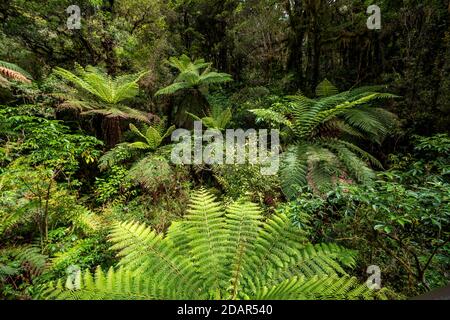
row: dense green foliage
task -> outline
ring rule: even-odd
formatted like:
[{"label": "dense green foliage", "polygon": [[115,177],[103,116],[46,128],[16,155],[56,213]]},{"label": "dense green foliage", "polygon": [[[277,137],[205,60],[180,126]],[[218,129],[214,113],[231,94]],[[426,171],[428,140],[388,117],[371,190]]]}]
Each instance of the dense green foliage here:
[{"label": "dense green foliage", "polygon": [[[383,22],[380,30],[367,29],[369,1],[281,0],[80,0],[81,29],[68,29],[70,1],[6,0],[0,3],[0,299],[388,299],[412,297],[449,284],[450,250],[450,0],[379,0]],[[243,164],[175,163],[172,158],[176,132],[193,133],[194,121],[202,122],[203,133],[226,134],[229,129],[279,130],[279,174],[264,175],[259,165],[246,158]],[[366,286],[370,265],[381,269],[381,289]],[[251,138],[246,137],[244,150],[252,149]],[[198,143],[194,138],[183,141],[192,147]]]},{"label": "dense green foliage", "polygon": [[333,239],[346,246],[357,249],[363,256],[361,262],[367,264],[377,261],[387,273],[385,277],[394,284],[398,282],[407,284],[406,288],[398,286],[397,291],[416,292],[436,286],[443,286],[448,282],[446,272],[448,268],[450,217],[450,189],[448,171],[448,136],[442,135],[431,138],[418,137],[414,154],[393,158],[390,170],[379,174],[374,184],[370,187],[344,184],[329,193],[325,199],[310,193],[289,205],[295,222],[301,225],[305,214],[318,216],[314,226],[318,230],[317,239],[324,240]]}]

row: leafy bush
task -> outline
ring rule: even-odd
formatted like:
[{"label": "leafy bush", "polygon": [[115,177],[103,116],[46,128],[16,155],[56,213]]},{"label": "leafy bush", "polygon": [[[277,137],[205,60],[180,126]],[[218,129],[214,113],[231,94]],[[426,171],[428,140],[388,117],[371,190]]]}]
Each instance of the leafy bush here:
[{"label": "leafy bush", "polygon": [[101,177],[96,178],[95,187],[95,191],[96,199],[98,202],[103,204],[109,201],[113,201],[117,203],[123,202],[135,193],[132,189],[132,183],[127,179],[128,173],[129,173],[127,169],[121,166],[113,166]]},{"label": "leafy bush", "polygon": [[44,165],[50,168],[59,169],[69,176],[79,169],[81,164],[93,164],[99,157],[101,152],[99,148],[102,144],[102,142],[93,137],[78,133],[71,133],[68,127],[64,126],[61,122],[34,116],[24,115],[16,115],[17,111],[16,108],[4,107],[0,107],[0,139],[5,139],[5,144],[0,150],[0,161],[6,164],[21,156],[21,162],[25,161],[31,165]]},{"label": "leafy bush", "polygon": [[55,180],[56,172],[44,167],[31,167],[14,162],[4,173],[0,174],[0,239],[4,240],[26,234],[29,240],[38,235],[40,239],[42,249],[48,239],[49,230],[62,226],[72,226],[81,230],[86,230],[93,227],[89,210],[78,204],[77,197],[63,184],[58,184]]},{"label": "leafy bush", "polygon": [[277,175],[271,176],[265,176],[261,174],[261,166],[248,164],[236,165],[231,165],[225,164],[223,165],[215,165],[211,167],[215,178],[224,192],[225,196],[235,200],[243,196],[246,196],[253,201],[261,205],[269,207],[274,207],[281,198],[281,191]]}]

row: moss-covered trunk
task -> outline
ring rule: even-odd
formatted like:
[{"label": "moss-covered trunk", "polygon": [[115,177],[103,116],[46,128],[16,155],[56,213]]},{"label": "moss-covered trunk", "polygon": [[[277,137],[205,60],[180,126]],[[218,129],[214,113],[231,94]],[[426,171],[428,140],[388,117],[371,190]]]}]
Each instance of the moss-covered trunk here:
[{"label": "moss-covered trunk", "polygon": [[171,118],[175,124],[178,128],[193,129],[194,119],[185,112],[189,112],[198,116],[203,117],[207,115],[209,111],[209,104],[207,100],[203,94],[197,89],[191,89],[185,91],[177,96],[174,100],[174,104],[172,110],[172,114]]}]

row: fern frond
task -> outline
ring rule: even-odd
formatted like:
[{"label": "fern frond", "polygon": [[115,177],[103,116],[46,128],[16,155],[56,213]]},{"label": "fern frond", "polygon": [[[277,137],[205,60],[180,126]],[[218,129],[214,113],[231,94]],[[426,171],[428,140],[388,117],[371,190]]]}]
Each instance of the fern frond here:
[{"label": "fern frond", "polygon": [[158,296],[153,295],[145,289],[150,286],[150,280],[140,274],[121,268],[116,271],[112,268],[106,273],[98,266],[94,275],[87,270],[84,272],[78,272],[74,275],[74,279],[68,278],[64,286],[60,280],[56,283],[50,283],[44,291],[42,295],[48,299],[69,300],[143,300],[158,299]]},{"label": "fern frond", "polygon": [[362,299],[367,300],[372,300],[379,297],[375,291],[369,289],[367,286],[358,284],[357,279],[350,277],[337,277],[333,276],[321,277],[316,276],[312,278],[298,277],[292,278],[270,288],[264,288],[256,294],[256,299],[261,300],[272,300],[276,299],[285,300],[356,300]]},{"label": "fern frond", "polygon": [[164,95],[170,95],[175,93],[183,89],[185,89],[190,88],[190,84],[186,82],[178,82],[170,85],[157,91],[155,94],[155,96]]},{"label": "fern frond", "polygon": [[[183,257],[177,254],[177,250],[173,246],[170,241],[164,241],[162,236],[155,233],[145,226],[137,223],[129,222],[131,223],[116,223],[111,234],[111,240],[115,243],[111,248],[119,251],[118,255],[121,259],[119,265],[140,274],[146,274],[149,279],[147,291],[152,295],[160,299],[174,299],[182,297],[186,299],[196,299],[200,284],[197,278],[193,264],[188,257]],[[192,291],[182,290],[187,288],[193,289]],[[163,286],[159,285],[164,282]]]},{"label": "fern frond", "polygon": [[277,213],[264,223],[260,229],[258,237],[254,242],[255,254],[249,257],[248,266],[245,271],[243,276],[247,285],[253,291],[257,291],[257,289],[267,285],[275,279],[278,275],[283,276],[283,269],[288,269],[291,264],[298,260],[300,256],[300,252],[306,242],[305,234],[293,225],[290,219],[284,214]]},{"label": "fern frond", "polygon": [[202,74],[199,79],[199,83],[203,85],[207,85],[219,83],[223,83],[233,81],[233,79],[231,75],[225,73],[209,72],[205,73],[207,74]]},{"label": "fern frond", "polygon": [[292,199],[296,197],[298,193],[298,188],[306,184],[307,182],[306,176],[308,168],[307,159],[307,145],[297,145],[289,148],[286,152],[282,154],[282,159],[280,171],[281,186],[284,193],[288,199]]},{"label": "fern frond", "polygon": [[364,161],[363,161],[345,145],[341,143],[325,143],[327,147],[336,152],[336,154],[340,161],[344,166],[349,174],[356,178],[357,181],[368,184],[375,178],[375,174],[367,165]]},{"label": "fern frond", "polygon": [[227,129],[227,125],[228,125],[232,118],[232,114],[231,109],[227,108],[229,109],[224,110],[218,117],[216,123],[217,121],[217,129],[222,130]]},{"label": "fern frond", "polygon": [[277,125],[284,125],[290,128],[292,128],[292,124],[290,120],[289,120],[282,114],[278,112],[268,109],[254,109],[252,110],[248,110],[253,113],[256,117],[257,122],[261,122],[263,121]]},{"label": "fern frond", "polygon": [[256,205],[242,200],[231,204],[225,212],[213,196],[202,189],[193,195],[185,220],[173,223],[166,236],[159,234],[142,224],[134,222],[115,222],[110,238],[113,243],[112,249],[117,250],[120,261],[117,270],[111,269],[105,274],[101,269],[97,269],[96,274],[78,272],[67,279],[65,286],[62,281],[51,285],[45,293],[48,298],[65,299],[249,299],[372,299],[376,294],[345,274],[340,263],[349,266],[354,265],[354,260],[347,250],[332,244],[311,245],[307,241],[304,233],[294,226],[286,214],[279,212],[263,223],[262,212]]},{"label": "fern frond", "polygon": [[214,197],[203,190],[193,194],[191,199],[185,224],[188,231],[187,236],[190,240],[190,253],[197,269],[203,276],[204,285],[213,292],[223,286],[225,281],[224,276],[226,270],[222,262],[227,258],[224,243],[224,238],[226,237],[225,228],[226,226],[222,208],[217,203]]},{"label": "fern frond", "polygon": [[156,150],[162,142],[162,137],[159,132],[158,130],[151,126],[147,128],[145,135],[147,142],[151,150]]},{"label": "fern frond", "polygon": [[11,253],[15,260],[19,261],[22,266],[35,276],[37,276],[43,273],[47,270],[48,266],[48,256],[43,254],[42,253],[40,248],[32,246],[26,246],[24,247],[17,247],[10,250],[10,254]]},{"label": "fern frond", "polygon": [[227,272],[230,280],[228,286],[230,286],[229,297],[226,297],[233,300],[239,296],[243,286],[243,279],[250,273],[251,269],[249,265],[251,261],[250,259],[254,253],[255,246],[255,242],[258,237],[262,216],[260,209],[254,204],[246,202],[239,202],[231,205],[227,210],[226,218],[228,235],[229,239],[227,249],[227,257],[230,262]]},{"label": "fern frond", "polygon": [[328,146],[337,147],[340,145],[348,149],[354,153],[358,155],[365,161],[378,168],[383,170],[384,169],[382,163],[377,159],[373,156],[356,145],[352,143],[347,141],[334,138],[325,138],[318,141],[324,141]]},{"label": "fern frond", "polygon": [[89,110],[85,111],[81,113],[83,115],[98,114],[108,118],[129,119],[133,119],[144,122],[149,122],[147,114],[145,112],[138,110],[122,105],[117,105],[105,106],[97,108],[93,107],[91,103]]}]

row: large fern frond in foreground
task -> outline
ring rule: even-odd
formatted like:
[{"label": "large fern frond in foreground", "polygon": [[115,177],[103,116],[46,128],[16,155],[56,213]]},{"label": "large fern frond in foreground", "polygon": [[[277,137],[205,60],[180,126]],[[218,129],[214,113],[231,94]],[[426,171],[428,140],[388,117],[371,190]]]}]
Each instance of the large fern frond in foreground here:
[{"label": "large fern frond in foreground", "polygon": [[170,66],[177,69],[179,73],[173,84],[170,85],[157,91],[155,95],[169,95],[185,89],[194,88],[207,87],[212,84],[218,84],[232,81],[231,75],[224,73],[220,73],[211,71],[211,63],[206,63],[204,59],[191,60],[187,55],[183,55],[178,58],[176,57],[171,57],[168,62]]},{"label": "large fern frond in foreground", "polygon": [[32,78],[30,74],[18,66],[14,64],[0,60],[0,80],[3,79],[2,81],[5,82],[7,78],[8,79],[17,81],[25,83],[31,83]]},{"label": "large fern frond in foreground", "polygon": [[53,299],[366,299],[383,298],[383,291],[373,291],[345,273],[342,261],[348,266],[352,265],[352,258],[348,263],[349,251],[337,245],[310,245],[301,230],[294,226],[286,214],[278,213],[265,221],[259,208],[253,203],[242,201],[235,202],[224,210],[211,194],[202,190],[193,195],[185,220],[173,224],[164,237],[142,224],[133,222],[115,223],[110,239],[121,260],[117,268],[104,272],[99,267],[93,275],[89,271],[79,272],[65,280],[50,285],[45,292],[45,297]]}]

